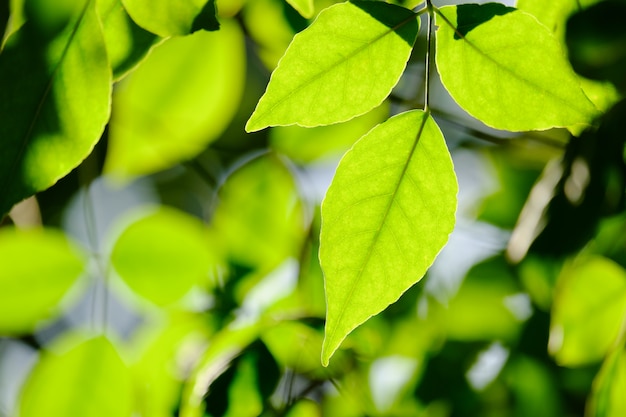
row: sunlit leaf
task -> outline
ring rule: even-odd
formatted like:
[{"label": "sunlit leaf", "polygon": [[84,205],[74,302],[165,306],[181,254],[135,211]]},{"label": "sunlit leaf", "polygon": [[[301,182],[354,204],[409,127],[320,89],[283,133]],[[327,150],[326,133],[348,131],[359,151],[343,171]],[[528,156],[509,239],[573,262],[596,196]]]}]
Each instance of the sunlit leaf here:
[{"label": "sunlit leaf", "polygon": [[146,31],[135,24],[130,18],[126,12],[120,0],[101,0],[97,2],[97,10],[103,27],[108,56],[113,70],[114,79],[118,79],[122,77],[138,63],[148,52],[151,47],[159,39],[153,34]]},{"label": "sunlit leaf", "polygon": [[210,31],[218,30],[220,26],[216,18],[216,9],[215,0],[178,0],[174,2],[167,0],[121,0],[126,10],[135,22],[145,29],[162,37],[166,37],[178,35],[186,35],[203,29]]},{"label": "sunlit leaf", "polygon": [[314,4],[314,0],[285,0],[304,17],[309,18],[313,17],[315,11]]},{"label": "sunlit leaf", "polygon": [[552,312],[549,349],[561,365],[573,366],[590,363],[601,359],[615,342],[626,314],[626,271],[614,262],[600,257],[579,260],[564,270],[559,280]]},{"label": "sunlit leaf", "polygon": [[115,243],[111,256],[111,262],[120,276],[129,287],[138,294],[159,305],[172,303],[184,296],[193,286],[206,283],[211,268],[215,266],[215,256],[212,252],[207,230],[200,220],[177,210],[162,207],[130,225],[124,230]]},{"label": "sunlit leaf", "polygon": [[[556,0],[552,1],[536,0],[517,0],[517,8],[534,15],[537,19],[555,33],[558,40],[562,42],[565,38],[565,31],[566,23],[569,17],[576,12],[598,2],[600,0],[581,0],[577,1],[567,0]],[[586,94],[593,103],[601,110],[606,111],[619,97],[619,95],[614,87],[609,83],[594,81],[582,78],[581,85]],[[585,25],[587,29],[592,25]]]},{"label": "sunlit leaf", "polygon": [[111,343],[103,337],[98,337],[69,347],[67,342],[51,351],[45,352],[25,383],[20,402],[20,417],[37,417],[42,415],[59,416],[103,417],[131,417],[132,396],[130,373]]},{"label": "sunlit leaf", "polygon": [[593,390],[588,409],[589,416],[598,417],[618,417],[626,415],[626,398],[623,393],[626,392],[626,351],[623,344],[619,348],[612,352],[606,359],[594,383]]},{"label": "sunlit leaf", "polygon": [[169,39],[154,49],[149,56],[117,89],[114,98],[109,147],[105,170],[120,177],[149,174],[172,166],[184,160],[194,157],[223,132],[236,112],[243,89],[245,73],[245,51],[242,33],[237,24],[231,21],[225,21],[218,32],[199,32],[189,36]]},{"label": "sunlit leaf", "polygon": [[554,127],[567,127],[576,128],[590,124],[599,112],[582,91],[579,81],[565,57],[561,45],[550,31],[531,15],[497,3],[483,5],[469,4],[441,8],[437,18],[437,51],[436,60],[443,84],[458,104],[470,114],[491,127],[515,131],[548,129]]},{"label": "sunlit leaf", "polygon": [[418,31],[418,22],[414,13],[404,8],[380,2],[361,2],[357,1],[337,4],[321,12],[313,24],[295,37],[272,75],[266,91],[246,125],[247,132],[256,131],[269,126],[297,124],[301,126],[310,127],[341,122],[362,114],[381,104],[398,81],[405,67]]},{"label": "sunlit leaf", "polygon": [[349,332],[398,299],[407,289],[420,280],[446,242],[455,222],[457,183],[451,160],[442,135],[434,120],[426,113],[417,110],[400,114],[373,129],[357,143],[342,159],[322,205],[322,222],[320,259],[325,278],[327,305],[326,333],[322,352],[322,363],[327,365],[330,358]]},{"label": "sunlit leaf", "polygon": [[48,188],[78,165],[90,152],[102,133],[109,116],[111,77],[102,31],[96,15],[94,1],[70,2],[72,7],[55,9],[56,2],[49,6],[55,13],[45,14],[46,8],[41,6],[20,29],[9,38],[0,58],[0,89],[2,96],[0,103],[0,173],[0,215],[8,212],[12,205],[37,192]]},{"label": "sunlit leaf", "polygon": [[80,276],[85,266],[85,256],[60,232],[52,229],[34,230],[28,231],[4,227],[0,232],[0,259],[2,259],[0,267],[0,334],[11,334],[24,333],[33,329],[38,321],[51,317],[59,308],[59,302]]},{"label": "sunlit leaf", "polygon": [[219,192],[219,201],[212,220],[212,224],[219,237],[221,244],[229,259],[241,265],[254,269],[272,269],[276,267],[288,257],[295,257],[299,254],[304,231],[303,208],[291,173],[277,156],[270,154],[251,161],[232,174],[227,180]]},{"label": "sunlit leaf", "polygon": [[298,126],[283,126],[272,129],[269,134],[271,143],[274,148],[295,161],[305,163],[328,157],[339,156],[346,152],[357,140],[377,124],[383,122],[389,115],[389,107],[383,104],[371,111],[347,122],[328,126],[322,126],[314,128],[306,128]]},{"label": "sunlit leaf", "polygon": [[315,401],[307,398],[303,398],[294,404],[286,415],[286,417],[322,417],[322,413],[320,405]]}]

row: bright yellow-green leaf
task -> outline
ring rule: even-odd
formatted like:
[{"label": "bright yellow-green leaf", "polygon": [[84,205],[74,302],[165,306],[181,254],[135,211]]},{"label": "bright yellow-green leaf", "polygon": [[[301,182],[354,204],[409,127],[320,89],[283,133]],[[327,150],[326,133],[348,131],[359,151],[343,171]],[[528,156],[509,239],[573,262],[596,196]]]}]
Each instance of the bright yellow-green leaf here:
[{"label": "bright yellow-green leaf", "polygon": [[626,415],[626,397],[623,392],[626,392],[626,351],[623,344],[619,348],[612,352],[607,358],[594,382],[593,391],[588,408],[589,416],[598,417],[620,417]]},{"label": "bright yellow-green leaf", "polygon": [[592,257],[587,259],[578,260],[564,270],[559,278],[552,313],[552,320],[550,333],[549,350],[560,364],[570,366],[586,364],[600,360],[615,343],[626,314],[626,271],[613,261],[599,257]]},{"label": "bright yellow-green leaf", "polygon": [[122,77],[138,63],[148,52],[151,47],[159,39],[153,34],[146,31],[135,24],[130,18],[126,12],[120,0],[99,0],[97,3],[97,11],[103,26],[108,56],[113,70],[114,79],[118,79]]},{"label": "bright yellow-green leaf", "polygon": [[[600,0],[555,0],[551,1],[539,0],[517,0],[517,8],[534,15],[537,19],[555,33],[558,40],[563,42],[565,35],[565,28],[568,18],[577,11],[597,3]],[[608,82],[600,82],[581,78],[581,85],[586,94],[589,98],[600,110],[605,111],[609,109],[615,102],[619,100],[619,94],[613,85]]]},{"label": "bright yellow-green leaf", "polygon": [[166,37],[178,35],[186,35],[202,29],[212,31],[218,30],[220,26],[216,18],[216,9],[215,0],[178,0],[174,1],[166,0],[120,0],[129,14],[137,24],[145,29],[162,37]]},{"label": "bright yellow-green leaf", "polygon": [[297,257],[301,250],[301,246],[304,235],[304,221],[303,208],[291,173],[276,155],[270,154],[251,161],[232,174],[226,181],[219,193],[219,201],[212,219],[212,224],[220,242],[229,259],[241,265],[266,272],[276,267],[288,257]]},{"label": "bright yellow-green leaf", "polygon": [[[51,0],[40,0],[33,9],[28,21],[8,39],[0,58],[0,82],[2,86],[2,98],[0,102],[0,201],[0,216],[9,211],[12,205],[33,194],[49,187],[72,170],[88,155],[99,138],[109,117],[111,77],[102,30],[95,11],[94,1],[72,1],[66,8]],[[45,14],[44,10],[53,10],[55,13]]]},{"label": "bright yellow-green leaf", "polygon": [[316,402],[310,399],[304,398],[294,404],[286,415],[286,417],[322,417],[322,413],[320,405]]},{"label": "bright yellow-green leaf", "polygon": [[491,127],[514,131],[543,130],[555,127],[578,127],[590,124],[599,113],[583,92],[580,83],[565,56],[560,43],[551,32],[531,15],[497,3],[483,5],[469,4],[441,8],[436,20],[438,25],[436,62],[444,86],[459,105],[470,114]]},{"label": "bright yellow-green leaf", "polygon": [[257,131],[269,126],[297,125],[310,127],[342,122],[365,113],[381,104],[398,81],[405,67],[418,31],[418,21],[413,12],[404,8],[380,2],[364,2],[357,1],[341,3],[330,7],[320,13],[314,23],[295,37],[272,75],[266,91],[246,125],[246,131]]},{"label": "bright yellow-green leaf", "polygon": [[313,17],[315,11],[314,4],[314,0],[285,0],[305,18],[309,18]]},{"label": "bright yellow-green leaf", "polygon": [[138,294],[159,305],[169,304],[181,299],[193,286],[205,284],[212,267],[215,267],[215,254],[211,252],[208,230],[200,220],[177,210],[162,207],[128,226],[117,239],[111,255],[111,262],[120,276],[129,287]]},{"label": "bright yellow-green leaf", "polygon": [[451,159],[440,130],[432,118],[424,112],[416,110],[397,115],[373,129],[353,146],[341,161],[322,205],[322,219],[320,259],[325,278],[327,306],[326,331],[322,354],[322,362],[325,366],[348,333],[395,301],[410,287],[421,279],[447,241],[455,222],[457,183]]},{"label": "bright yellow-green leaf", "polygon": [[382,122],[389,116],[389,106],[384,104],[371,111],[347,122],[328,126],[322,126],[314,128],[305,128],[298,126],[282,126],[271,129],[269,133],[272,147],[295,161],[305,163],[328,157],[339,156],[346,152],[356,141],[373,127]]},{"label": "bright yellow-green leaf", "polygon": [[30,332],[39,321],[51,317],[59,308],[59,302],[82,273],[85,265],[85,256],[60,232],[52,229],[32,230],[27,231],[7,227],[0,230],[0,259],[2,259],[0,267],[0,334],[16,334]]},{"label": "bright yellow-green leaf", "polygon": [[242,93],[245,76],[245,52],[243,35],[238,25],[232,21],[224,21],[221,29],[216,32],[199,32],[189,36],[169,39],[155,48],[144,62],[120,84],[114,97],[112,121],[110,125],[109,146],[105,170],[120,177],[149,174],[168,168],[184,160],[194,157],[223,132],[236,112]]},{"label": "bright yellow-green leaf", "polygon": [[39,417],[43,415],[57,416],[106,417],[131,417],[132,394],[130,373],[111,343],[102,336],[71,346],[65,343],[44,354],[28,378],[23,389],[20,404],[20,417]]}]

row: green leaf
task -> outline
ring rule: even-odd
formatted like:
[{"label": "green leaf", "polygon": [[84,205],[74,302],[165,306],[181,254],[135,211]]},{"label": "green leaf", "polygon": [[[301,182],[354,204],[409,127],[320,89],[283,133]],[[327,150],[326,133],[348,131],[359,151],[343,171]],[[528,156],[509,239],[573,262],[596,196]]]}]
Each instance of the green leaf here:
[{"label": "green leaf", "polygon": [[286,0],[293,8],[305,18],[309,18],[313,17],[315,11],[314,2],[313,0]]},{"label": "green leaf", "polygon": [[191,376],[187,381],[183,389],[180,412],[180,417],[202,417],[204,413],[204,398],[213,383],[227,368],[231,362],[241,354],[244,349],[256,340],[266,325],[256,324],[237,328],[226,327],[213,337],[211,343],[198,362]]},{"label": "green leaf", "polygon": [[622,343],[620,347],[614,350],[606,359],[593,385],[593,393],[589,402],[588,410],[590,416],[597,417],[620,417],[626,415],[626,398],[623,393],[626,392],[626,351]]},{"label": "green leaf", "polygon": [[62,343],[57,343],[53,350],[45,352],[28,378],[23,389],[20,404],[20,417],[37,417],[42,415],[59,416],[103,417],[130,417],[132,407],[132,395],[130,373],[111,343],[103,337],[97,337],[78,344],[66,340]]},{"label": "green leaf", "polygon": [[600,359],[606,355],[609,348],[616,342],[622,323],[626,316],[626,271],[614,262],[602,257],[591,257],[583,260],[578,260],[564,270],[558,281],[552,313],[549,347],[550,353],[554,355],[558,363],[567,366],[574,366],[591,363]]},{"label": "green leaf", "polygon": [[405,67],[419,28],[415,14],[401,7],[379,2],[355,2],[342,3],[329,7],[319,14],[314,23],[295,37],[272,75],[266,91],[246,125],[247,132],[260,130],[268,126],[297,125],[311,127],[341,122],[365,113],[381,104],[398,81]]},{"label": "green leaf", "polygon": [[103,27],[108,56],[113,70],[113,75],[115,80],[120,79],[138,63],[143,58],[158,39],[155,35],[141,28],[131,20],[124,8],[120,0],[101,0],[97,2],[97,10]]},{"label": "green leaf", "polygon": [[296,185],[290,171],[276,155],[268,154],[251,161],[232,174],[219,191],[219,202],[214,213],[212,224],[229,259],[240,265],[266,272],[276,267],[289,257],[297,257],[300,252],[304,231],[304,216],[302,204],[297,191]]},{"label": "green leaf", "polygon": [[322,354],[322,364],[327,365],[331,357],[348,333],[398,299],[407,289],[420,280],[446,242],[455,222],[457,183],[450,156],[439,128],[429,114],[416,110],[397,115],[370,131],[342,159],[322,205],[322,221],[320,259],[325,278],[327,305],[326,331]]},{"label": "green leaf", "polygon": [[242,31],[235,22],[225,20],[219,32],[199,32],[190,36],[173,38],[154,48],[148,58],[119,86],[114,97],[112,120],[110,126],[109,149],[104,170],[121,178],[153,173],[170,167],[184,160],[194,157],[221,134],[235,115],[242,94],[245,76],[245,47]]},{"label": "green leaf", "polygon": [[0,271],[0,334],[17,334],[31,332],[39,321],[51,317],[58,309],[59,302],[81,275],[85,266],[85,256],[69,242],[63,233],[52,229],[30,230],[23,230],[7,227],[0,230],[0,257],[2,264]]},{"label": "green leaf", "polygon": [[531,15],[496,3],[482,5],[471,4],[441,8],[437,18],[437,49],[436,60],[442,83],[457,103],[470,114],[491,127],[513,131],[542,130],[554,127],[575,127],[590,124],[599,112],[582,91],[580,82],[569,65],[560,44],[551,32]]},{"label": "green leaf", "polygon": [[179,0],[175,1],[165,0],[121,0],[127,12],[138,25],[145,29],[162,37],[181,35],[186,35],[202,29],[210,31],[215,31],[221,28],[217,20],[215,0]]},{"label": "green leaf", "polygon": [[138,294],[159,305],[170,304],[182,298],[193,286],[206,283],[211,267],[215,265],[214,254],[211,253],[208,230],[201,221],[182,212],[164,207],[160,208],[139,219],[124,230],[117,240],[111,254],[111,262],[120,276],[129,287]]},{"label": "green leaf", "polygon": [[71,2],[77,8],[50,16],[33,14],[28,22],[9,38],[0,58],[0,89],[2,96],[0,103],[0,181],[0,216],[8,211],[12,205],[37,192],[48,188],[78,165],[90,152],[102,133],[109,116],[111,77],[101,27],[96,15],[94,1]]}]

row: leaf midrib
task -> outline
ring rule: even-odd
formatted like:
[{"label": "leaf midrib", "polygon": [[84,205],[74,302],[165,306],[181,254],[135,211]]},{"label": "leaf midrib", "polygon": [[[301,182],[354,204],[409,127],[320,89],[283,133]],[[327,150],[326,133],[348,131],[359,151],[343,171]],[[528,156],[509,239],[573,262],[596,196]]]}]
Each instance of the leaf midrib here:
[{"label": "leaf midrib", "polygon": [[[16,171],[18,165],[25,153],[26,149],[32,138],[32,134],[39,120],[41,112],[49,97],[57,75],[64,60],[83,21],[85,15],[93,0],[87,0],[77,19],[59,59],[51,73],[45,88],[37,104],[37,107],[25,134],[19,142],[19,148],[16,156],[7,172],[10,174]],[[6,189],[11,175],[7,175],[2,181],[2,186],[0,189]]]},{"label": "leaf midrib", "polygon": [[378,228],[367,251],[363,265],[358,271],[357,275],[351,283],[349,292],[345,302],[342,305],[334,326],[329,333],[328,338],[330,341],[334,338],[338,328],[338,324],[342,321],[344,315],[347,310],[347,304],[353,297],[355,291],[358,286],[371,259],[375,246],[377,246],[381,231],[386,222],[399,189],[407,172],[409,166],[421,137],[426,123],[429,117],[429,112],[422,112],[422,119],[406,161],[403,166],[393,191],[390,195],[389,202],[386,207]]}]

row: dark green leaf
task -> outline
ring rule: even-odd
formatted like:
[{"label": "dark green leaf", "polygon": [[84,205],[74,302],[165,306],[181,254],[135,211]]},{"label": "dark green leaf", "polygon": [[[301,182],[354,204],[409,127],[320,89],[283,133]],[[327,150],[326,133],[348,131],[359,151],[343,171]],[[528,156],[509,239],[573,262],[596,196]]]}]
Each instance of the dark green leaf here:
[{"label": "dark green leaf", "polygon": [[94,1],[73,2],[81,6],[65,12],[57,11],[51,16],[43,16],[43,8],[9,38],[0,58],[0,88],[3,97],[0,101],[0,179],[0,215],[8,212],[12,205],[37,192],[48,188],[78,165],[90,152],[102,133],[110,113],[111,76],[101,27],[96,14]]}]

